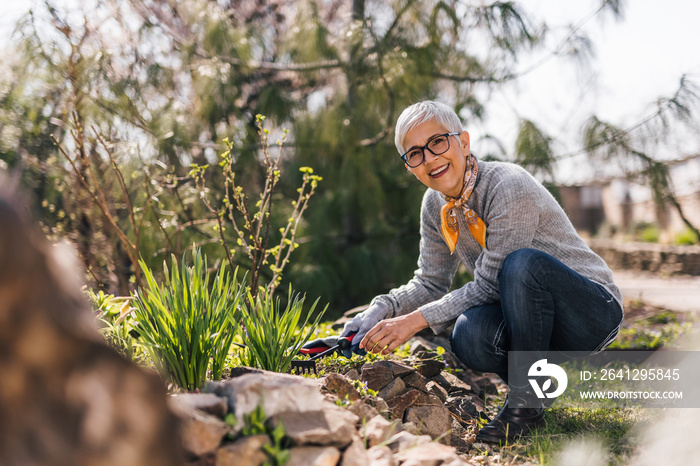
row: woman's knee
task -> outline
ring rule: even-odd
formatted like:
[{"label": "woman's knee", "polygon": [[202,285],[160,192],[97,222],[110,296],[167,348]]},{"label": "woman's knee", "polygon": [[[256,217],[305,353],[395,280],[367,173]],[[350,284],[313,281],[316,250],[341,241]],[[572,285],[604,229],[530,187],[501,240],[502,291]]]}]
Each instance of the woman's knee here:
[{"label": "woman's knee", "polygon": [[543,252],[535,249],[527,248],[523,248],[511,252],[504,260],[498,275],[499,282],[502,281],[520,280],[532,271],[534,264],[545,258],[550,256]]}]

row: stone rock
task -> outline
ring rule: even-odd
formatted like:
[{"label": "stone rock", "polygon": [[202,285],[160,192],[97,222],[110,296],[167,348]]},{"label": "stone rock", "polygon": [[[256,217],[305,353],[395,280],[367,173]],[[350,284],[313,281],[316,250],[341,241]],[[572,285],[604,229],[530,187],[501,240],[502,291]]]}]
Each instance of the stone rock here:
[{"label": "stone rock", "polygon": [[425,435],[415,435],[407,431],[402,431],[392,436],[387,442],[387,446],[395,453],[397,453],[417,446],[424,443],[432,442],[431,436]]},{"label": "stone rock", "polygon": [[187,462],[186,461],[185,466],[216,466],[216,456],[215,452],[214,452]]},{"label": "stone rock", "polygon": [[431,381],[437,384],[442,387],[445,391],[447,391],[452,388],[452,386],[450,382],[441,374],[437,374],[431,378]]},{"label": "stone rock", "polygon": [[393,372],[389,366],[382,365],[365,364],[362,368],[362,372],[360,378],[363,381],[367,383],[367,388],[378,391],[385,387],[390,382],[394,379]]},{"label": "stone rock", "polygon": [[440,399],[443,403],[447,400],[448,396],[448,392],[441,386],[434,381],[430,381],[426,386],[428,394],[435,396]]},{"label": "stone rock", "polygon": [[442,356],[447,366],[453,369],[464,369],[466,368],[462,362],[450,351],[446,351]]},{"label": "stone rock", "polygon": [[366,466],[369,462],[369,458],[365,449],[364,442],[356,437],[352,442],[345,450],[342,455],[340,466]]},{"label": "stone rock", "polygon": [[486,414],[485,409],[485,402],[483,398],[479,398],[475,396],[470,397],[470,401],[476,408],[479,413],[479,416],[484,417]]},{"label": "stone rock", "polygon": [[375,366],[384,366],[389,367],[392,371],[394,377],[403,377],[409,374],[416,372],[416,369],[412,367],[405,364],[399,363],[394,361],[390,361],[382,360],[374,363]]},{"label": "stone rock", "polygon": [[365,400],[361,400],[351,404],[347,409],[358,417],[358,424],[363,423],[376,416],[380,414],[377,409],[369,404]]},{"label": "stone rock", "polygon": [[416,359],[421,360],[436,360],[440,359],[440,355],[437,352],[433,351],[417,351],[414,356]]},{"label": "stone rock", "polygon": [[437,352],[437,347],[442,346],[446,351],[442,356],[448,353],[450,347],[449,340],[436,335],[429,331],[427,332],[423,331],[423,333],[419,332],[413,339],[412,348],[413,352],[411,354],[414,359],[435,359],[440,356]]},{"label": "stone rock", "polygon": [[433,442],[419,444],[414,448],[402,451],[396,455],[397,460],[404,466],[437,466],[441,464],[451,462],[459,458],[454,448]]},{"label": "stone rock", "polygon": [[345,373],[344,376],[349,380],[353,381],[360,380],[360,374],[355,369],[351,369]]},{"label": "stone rock", "polygon": [[197,410],[192,410],[187,416],[182,418],[181,428],[183,445],[188,454],[195,456],[201,456],[215,451],[219,446],[223,438],[229,430],[229,426],[220,419],[216,417]]},{"label": "stone rock", "polygon": [[[494,446],[488,443],[480,442],[474,442],[474,447],[480,451],[485,455],[490,455],[495,452],[494,451]],[[498,446],[495,447],[498,448]]]},{"label": "stone rock", "polygon": [[421,392],[415,389],[412,389],[399,396],[395,397],[387,402],[389,409],[395,418],[403,419],[404,412],[408,407],[414,405],[421,396]]},{"label": "stone rock", "polygon": [[[440,357],[446,362],[449,367],[466,369],[464,365],[459,361],[451,350],[451,347],[449,339],[442,336],[431,335],[430,338],[416,337],[412,345],[415,345],[414,351],[410,354],[417,359],[427,359]],[[437,350],[440,345],[445,351],[442,355],[438,355]]]},{"label": "stone rock", "polygon": [[320,392],[318,382],[312,379],[306,379],[298,376],[265,371],[248,373],[224,382],[211,382],[205,386],[205,391],[228,398],[230,412],[234,413],[237,419],[237,425],[244,425],[244,415],[252,413],[261,403],[266,416],[271,417],[283,412],[305,412],[318,411],[324,399]]},{"label": "stone rock", "polygon": [[334,447],[326,447],[305,446],[301,447],[291,448],[289,460],[285,465],[288,466],[336,466],[340,457],[340,451]]},{"label": "stone rock", "polygon": [[473,444],[465,439],[464,436],[457,435],[453,433],[450,437],[450,444],[457,452],[467,454],[472,448]]},{"label": "stone rock", "polygon": [[395,432],[395,425],[380,416],[376,416],[371,419],[362,427],[361,434],[366,440],[369,446],[371,447],[382,443],[391,437]]},{"label": "stone rock", "polygon": [[416,356],[416,353],[421,352],[425,353],[431,351],[430,345],[423,339],[422,338],[418,339],[414,339],[409,351],[411,356]]},{"label": "stone rock", "polygon": [[370,401],[381,415],[387,416],[391,414],[390,413],[388,405],[384,399],[380,397],[371,397]]},{"label": "stone rock", "polygon": [[360,399],[360,395],[354,386],[344,377],[344,376],[333,373],[324,378],[324,388],[331,393],[335,395],[342,400],[356,401]]},{"label": "stone rock", "polygon": [[269,458],[263,450],[263,445],[269,445],[270,441],[268,436],[264,434],[247,437],[243,437],[232,443],[221,447],[216,450],[215,463],[216,466],[235,466],[239,465],[254,466],[260,466]]},{"label": "stone rock", "polygon": [[426,385],[429,380],[418,372],[414,372],[403,378],[405,386],[409,388],[414,388],[422,391],[427,393],[427,389]]},{"label": "stone rock", "polygon": [[400,419],[395,419],[391,421],[389,421],[393,424],[392,433],[394,434],[405,431],[402,420]]},{"label": "stone rock", "polygon": [[94,315],[80,289],[84,270],[76,264],[74,250],[65,243],[50,245],[25,215],[27,206],[15,201],[9,193],[12,183],[0,176],[0,354],[0,465],[28,465],[49,464],[53,466],[100,464],[123,465],[132,464],[165,465],[182,464],[184,457],[179,438],[177,417],[167,408],[165,387],[159,377],[136,366],[108,347],[96,327]]},{"label": "stone rock", "polygon": [[442,406],[443,404],[441,400],[437,397],[421,391],[419,396],[415,403],[416,405],[435,406]]},{"label": "stone rock", "polygon": [[274,425],[280,421],[284,424],[287,435],[294,445],[302,446],[311,444],[316,445],[345,447],[351,442],[358,418],[354,413],[330,403],[324,403],[321,410],[310,412],[291,412],[279,413],[271,418]]},{"label": "stone rock", "polygon": [[433,377],[432,380],[444,388],[451,396],[463,396],[472,393],[472,387],[454,375],[444,371],[438,375]]},{"label": "stone rock", "polygon": [[173,395],[168,397],[168,404],[170,408],[176,412],[186,413],[192,410],[199,410],[223,419],[228,411],[228,407],[227,400],[210,393],[182,393],[184,394]]},{"label": "stone rock", "polygon": [[472,444],[464,439],[467,436],[468,432],[453,416],[451,420],[452,426],[452,431],[450,435],[450,441],[449,445],[455,448],[457,451],[465,453],[471,449]]},{"label": "stone rock", "polygon": [[[448,463],[443,463],[443,465],[441,466],[473,466],[483,464],[481,463],[475,463],[468,460],[468,456],[467,458],[463,457],[459,457]],[[527,466],[526,464],[522,466]]]},{"label": "stone rock", "polygon": [[488,376],[477,376],[473,373],[465,372],[464,377],[468,379],[468,383],[472,388],[477,397],[483,399],[486,394],[497,394],[498,390],[497,386],[491,380]]},{"label": "stone rock", "polygon": [[479,411],[475,405],[468,397],[449,397],[445,403],[445,407],[452,413],[453,417],[465,427],[468,425],[468,421],[472,420],[478,416]]},{"label": "stone rock", "polygon": [[394,457],[390,448],[386,446],[379,447],[375,446],[367,450],[367,453],[369,460],[368,466],[397,466],[398,464],[397,460]]},{"label": "stone rock", "polygon": [[412,422],[404,422],[403,425],[405,431],[414,435],[419,436],[421,435],[418,428],[416,424]]},{"label": "stone rock", "polygon": [[422,375],[427,378],[431,378],[441,373],[445,367],[445,363],[441,360],[435,359],[424,359],[416,361],[416,370]]},{"label": "stone rock", "polygon": [[405,384],[401,378],[397,377],[386,385],[386,386],[379,391],[378,396],[388,402],[389,401],[404,392],[406,388]]},{"label": "stone rock", "polygon": [[443,443],[449,443],[449,432],[451,429],[451,417],[449,411],[441,405],[437,406],[421,406],[411,407],[406,410],[405,417],[406,422],[411,422],[417,425],[420,433],[429,435],[434,439],[440,438]]},{"label": "stone rock", "polygon": [[254,373],[261,374],[265,372],[262,370],[245,366],[237,366],[230,369],[229,377],[234,378],[239,377],[246,374]]}]

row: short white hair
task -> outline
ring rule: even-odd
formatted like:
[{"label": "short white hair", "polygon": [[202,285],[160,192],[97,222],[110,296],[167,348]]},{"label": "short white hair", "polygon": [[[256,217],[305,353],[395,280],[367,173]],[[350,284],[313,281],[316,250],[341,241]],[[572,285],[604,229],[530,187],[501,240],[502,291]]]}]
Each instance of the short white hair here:
[{"label": "short white hair", "polygon": [[434,101],[421,101],[408,107],[402,112],[397,121],[395,129],[395,145],[400,154],[405,154],[404,140],[409,131],[421,124],[427,121],[433,121],[441,125],[448,132],[463,132],[462,122],[454,110],[445,104]]}]

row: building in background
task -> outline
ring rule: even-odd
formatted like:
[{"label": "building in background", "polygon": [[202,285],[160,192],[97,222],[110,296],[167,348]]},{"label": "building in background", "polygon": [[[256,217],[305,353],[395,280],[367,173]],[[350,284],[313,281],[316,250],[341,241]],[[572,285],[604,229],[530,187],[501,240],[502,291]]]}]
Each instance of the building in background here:
[{"label": "building in background", "polygon": [[[661,230],[660,241],[671,242],[676,234],[685,230],[686,226],[675,207],[667,200],[663,206],[656,206],[649,187],[620,176],[597,181],[592,183],[559,187],[560,200],[564,209],[575,227],[580,231],[593,235],[600,233],[601,228],[605,228],[607,233],[622,234],[631,232],[636,226],[644,224],[656,225]],[[670,162],[668,166],[674,194],[685,216],[696,228],[700,227],[700,153]]]}]

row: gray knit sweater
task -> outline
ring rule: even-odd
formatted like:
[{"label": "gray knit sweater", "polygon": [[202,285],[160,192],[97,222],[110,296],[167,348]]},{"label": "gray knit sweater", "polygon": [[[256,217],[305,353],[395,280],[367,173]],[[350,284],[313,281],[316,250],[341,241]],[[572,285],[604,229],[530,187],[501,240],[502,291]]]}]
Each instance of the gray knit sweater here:
[{"label": "gray knit sweater", "polygon": [[[422,201],[420,255],[414,278],[406,284],[374,299],[371,305],[385,308],[387,317],[407,314],[418,309],[436,334],[455,322],[456,318],[469,308],[499,301],[498,273],[504,259],[509,253],[522,248],[534,248],[550,254],[580,274],[605,287],[622,307],[622,294],[613,281],[611,272],[604,261],[590,249],[578,235],[565,213],[551,194],[523,168],[509,163],[479,161],[478,178],[468,204],[483,220],[487,227],[486,249],[482,249],[470,233],[463,215],[457,214],[460,232],[455,254],[451,255],[440,231],[440,211],[445,201],[439,192],[428,188]],[[459,288],[448,293],[460,262],[473,274],[474,280]]]}]

